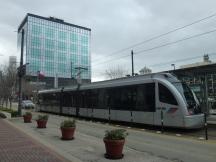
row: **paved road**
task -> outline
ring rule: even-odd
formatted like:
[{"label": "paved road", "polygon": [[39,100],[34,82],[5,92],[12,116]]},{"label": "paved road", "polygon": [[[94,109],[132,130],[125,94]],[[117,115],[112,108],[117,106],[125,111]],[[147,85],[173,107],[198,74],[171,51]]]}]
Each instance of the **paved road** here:
[{"label": "paved road", "polygon": [[[150,161],[159,162],[163,161],[167,162],[169,161],[182,162],[180,161],[189,162],[215,162],[216,156],[215,149],[216,151],[216,141],[201,141],[190,139],[186,139],[182,137],[176,137],[152,133],[147,132],[138,130],[128,129],[129,133],[126,144],[125,151],[125,161],[137,161]],[[19,120],[12,120],[12,122],[29,133],[33,135],[40,140],[55,147],[56,151],[63,150],[61,154],[70,159],[74,158],[76,162],[77,161],[106,161],[102,156],[104,152],[104,146],[102,141],[104,134],[104,130],[115,128],[107,124],[95,123],[83,121],[78,121],[77,123],[76,140],[66,143],[59,140],[60,133],[59,132],[59,123],[66,117],[55,116],[51,115],[48,124],[48,129],[44,130],[40,130],[36,129],[34,124],[24,124]]]},{"label": "paved road", "polygon": [[[129,134],[130,134],[127,139],[127,147],[131,149],[133,149],[140,152],[146,152],[156,156],[163,157],[163,158],[172,160],[189,162],[215,162],[216,158],[216,142],[214,141],[209,141],[211,142],[193,140],[189,139],[190,140],[179,137],[174,137],[161,135],[150,133],[148,133],[143,131],[129,130]],[[98,137],[98,138],[102,138],[104,134],[104,130],[111,127],[109,127],[105,125],[97,124],[90,124],[87,122],[83,122],[85,123],[80,123],[79,131],[85,134]]]}]

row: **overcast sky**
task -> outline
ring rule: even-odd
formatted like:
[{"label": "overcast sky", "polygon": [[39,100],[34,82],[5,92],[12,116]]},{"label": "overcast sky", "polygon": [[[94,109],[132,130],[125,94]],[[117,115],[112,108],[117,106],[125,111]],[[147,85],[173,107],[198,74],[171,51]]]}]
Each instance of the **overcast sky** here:
[{"label": "overcast sky", "polygon": [[[130,49],[120,53],[112,54],[115,52],[135,44],[172,30],[208,16],[216,13],[215,7],[216,5],[216,0],[125,0],[60,0],[0,0],[0,54],[5,55],[0,57],[0,64],[7,62],[10,55],[20,55],[20,51],[17,51],[17,35],[16,31],[20,23],[27,13],[32,13],[47,17],[52,16],[63,19],[67,22],[91,28],[92,29],[91,40],[92,72],[92,76],[93,80],[103,79],[102,73],[109,67],[113,67],[120,66],[131,72],[131,64]],[[139,51],[151,48],[181,39],[216,29],[216,16],[179,31],[173,33],[161,38],[133,48],[134,53],[135,73],[145,66],[150,67],[154,72],[171,69],[171,62],[175,63],[177,68],[180,65],[194,62],[201,61],[201,57],[197,59],[189,59],[183,62],[175,62],[175,60],[199,56],[206,54],[216,53],[216,31],[206,35],[153,50],[136,54]],[[216,55],[212,54],[209,59],[215,60]],[[129,57],[121,57],[127,55]]]}]

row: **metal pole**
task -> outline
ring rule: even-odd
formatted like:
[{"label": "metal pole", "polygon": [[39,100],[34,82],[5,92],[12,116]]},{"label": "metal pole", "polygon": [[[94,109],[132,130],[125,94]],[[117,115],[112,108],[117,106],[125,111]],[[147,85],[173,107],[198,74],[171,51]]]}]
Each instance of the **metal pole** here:
[{"label": "metal pole", "polygon": [[60,97],[60,115],[64,114],[63,113],[62,109],[63,107],[63,95],[64,87],[62,87]]},{"label": "metal pole", "polygon": [[134,76],[134,65],[133,54],[134,56],[133,50],[131,50],[131,54],[132,64],[132,76]]},{"label": "metal pole", "polygon": [[204,113],[205,127],[205,139],[208,140],[208,130],[207,117],[207,113]]},{"label": "metal pole", "polygon": [[37,82],[36,80],[37,87],[37,94],[39,90],[39,79],[40,71],[37,71]]},{"label": "metal pole", "polygon": [[80,101],[79,97],[80,97],[79,91],[81,84],[81,77],[80,79],[81,75],[80,67],[78,67],[77,80],[77,102],[76,113],[76,117],[79,117],[79,102],[80,104],[79,100]]},{"label": "metal pole", "polygon": [[161,132],[163,133],[164,132],[164,128],[162,127],[164,127],[163,114],[163,110],[161,108]]},{"label": "metal pole", "polygon": [[[81,73],[81,69],[84,70],[88,70],[88,68],[80,67],[78,67],[74,68],[78,70],[77,77],[77,92],[76,90],[77,94],[77,97],[81,97],[81,94],[79,90],[80,90],[80,87],[82,83]],[[79,105],[77,105],[76,110],[76,115],[78,118],[79,114]],[[77,102],[79,99],[80,98],[77,98]]]},{"label": "metal pole", "polygon": [[206,108],[205,112],[208,113],[209,113],[209,109],[208,105],[209,107],[208,100],[208,86],[207,77],[207,73],[205,73],[205,95],[206,99],[205,97],[206,103]]},{"label": "metal pole", "polygon": [[132,128],[133,124],[133,112],[131,107],[131,111],[130,114],[131,118],[130,123],[132,124],[130,124]]},{"label": "metal pole", "polygon": [[109,114],[109,125],[111,122],[111,116],[110,118],[111,115],[110,106],[108,106]]},{"label": "metal pole", "polygon": [[72,67],[72,60],[71,63],[71,80],[73,78]]},{"label": "metal pole", "polygon": [[19,96],[18,111],[18,115],[21,116],[22,114],[22,104],[21,106],[22,102],[22,77],[23,73],[22,75],[23,61],[23,55],[24,41],[24,29],[22,29],[22,33],[21,44],[21,52],[20,63],[19,72],[18,70],[19,76]]}]

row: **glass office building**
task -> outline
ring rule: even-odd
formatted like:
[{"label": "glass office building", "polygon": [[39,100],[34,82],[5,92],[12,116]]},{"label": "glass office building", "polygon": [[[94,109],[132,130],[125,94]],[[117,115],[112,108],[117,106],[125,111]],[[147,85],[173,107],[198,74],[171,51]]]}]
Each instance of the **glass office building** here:
[{"label": "glass office building", "polygon": [[33,80],[37,77],[38,71],[43,72],[45,76],[45,78],[49,79],[48,87],[52,87],[54,83],[54,78],[57,77],[62,81],[67,81],[67,85],[72,79],[70,78],[76,78],[78,68],[84,68],[87,70],[82,70],[81,74],[81,78],[86,82],[90,82],[91,78],[91,64],[90,47],[90,43],[91,29],[68,23],[63,20],[52,17],[47,18],[36,15],[30,14],[28,13],[21,24],[18,29],[18,46],[22,45],[21,44],[21,33],[24,28],[24,63],[30,63],[26,67],[26,75],[31,76]]}]

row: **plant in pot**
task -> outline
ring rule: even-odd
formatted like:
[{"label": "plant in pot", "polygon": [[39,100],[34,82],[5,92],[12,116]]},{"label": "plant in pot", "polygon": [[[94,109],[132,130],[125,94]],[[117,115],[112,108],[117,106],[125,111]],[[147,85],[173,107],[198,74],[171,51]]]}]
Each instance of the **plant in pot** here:
[{"label": "plant in pot", "polygon": [[32,115],[32,113],[31,112],[27,112],[23,115],[24,123],[31,123]]},{"label": "plant in pot", "polygon": [[46,128],[46,126],[48,119],[48,115],[38,115],[36,122],[37,120],[37,128]]},{"label": "plant in pot", "polygon": [[106,152],[105,157],[111,159],[121,159],[123,157],[122,150],[123,152],[123,148],[125,141],[125,139],[128,134],[126,131],[127,130],[121,129],[116,129],[112,130],[108,130],[105,132],[105,136],[103,140],[105,144]]},{"label": "plant in pot", "polygon": [[62,135],[62,139],[65,140],[70,140],[74,139],[74,134],[76,126],[76,122],[73,118],[73,120],[65,120],[61,123],[60,127]]}]

